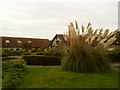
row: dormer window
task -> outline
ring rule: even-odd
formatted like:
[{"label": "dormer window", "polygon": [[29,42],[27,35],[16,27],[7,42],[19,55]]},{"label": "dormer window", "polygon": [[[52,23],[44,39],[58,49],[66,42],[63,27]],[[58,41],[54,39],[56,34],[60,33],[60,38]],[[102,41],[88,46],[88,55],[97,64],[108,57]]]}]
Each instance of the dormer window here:
[{"label": "dormer window", "polygon": [[28,41],[28,43],[31,43],[31,41]]},{"label": "dormer window", "polygon": [[21,41],[17,41],[18,44],[23,43]]},{"label": "dormer window", "polygon": [[10,40],[5,40],[6,43],[10,43]]}]

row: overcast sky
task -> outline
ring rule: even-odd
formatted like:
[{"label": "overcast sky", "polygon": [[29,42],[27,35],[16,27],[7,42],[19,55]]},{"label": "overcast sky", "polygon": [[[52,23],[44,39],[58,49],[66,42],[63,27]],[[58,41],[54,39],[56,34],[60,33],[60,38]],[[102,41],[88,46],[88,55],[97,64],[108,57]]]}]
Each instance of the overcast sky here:
[{"label": "overcast sky", "polygon": [[23,37],[42,38],[46,38],[51,40],[55,35],[56,34],[64,34],[67,30],[67,25],[72,21],[77,20],[79,24],[80,27],[83,23],[83,25],[87,25],[89,21],[90,22],[92,23],[94,28],[103,28],[107,29],[108,27],[112,32],[112,30],[116,30],[118,27],[118,1],[120,0],[1,0],[0,3],[0,36],[6,36]]}]

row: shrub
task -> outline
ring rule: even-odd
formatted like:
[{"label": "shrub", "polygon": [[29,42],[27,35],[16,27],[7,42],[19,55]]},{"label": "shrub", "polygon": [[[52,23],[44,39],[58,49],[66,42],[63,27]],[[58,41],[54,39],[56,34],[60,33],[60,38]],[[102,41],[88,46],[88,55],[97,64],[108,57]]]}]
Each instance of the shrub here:
[{"label": "shrub", "polygon": [[63,57],[66,53],[66,52],[62,50],[57,50],[53,49],[48,51],[47,50],[46,55],[52,56]]},{"label": "shrub", "polygon": [[16,86],[17,85],[21,83],[22,81],[23,76],[27,73],[27,69],[25,64],[26,64],[24,60],[20,59],[21,60],[15,60],[4,62],[2,64],[2,84],[3,88],[15,88]]},{"label": "shrub", "polygon": [[60,58],[51,56],[37,55],[27,55],[23,56],[23,58],[27,63],[29,65],[60,65],[61,63]]},{"label": "shrub", "polygon": [[[76,30],[74,27],[72,22],[69,26],[67,38],[67,41],[69,52],[63,59],[62,62],[62,69],[66,71],[79,72],[93,72],[106,71],[110,70],[110,60],[107,56],[105,52],[105,50],[107,50],[108,49],[104,47],[108,47],[115,39],[113,36],[112,39],[108,38],[108,39],[106,39],[108,32],[108,28],[104,33],[102,37],[101,35],[102,29],[99,33],[99,35],[96,35],[98,30],[97,30],[93,33],[93,30],[90,23],[88,24],[87,29],[87,31],[89,32],[84,32],[84,28],[82,25],[82,32],[84,33],[80,35],[79,33],[80,33],[78,26],[76,21]],[[103,44],[103,39],[106,43]],[[85,35],[84,35],[85,33],[87,34]],[[102,40],[101,42],[99,41]],[[108,42],[106,41],[108,40]],[[92,36],[93,35],[93,38]]]},{"label": "shrub", "polygon": [[2,52],[2,56],[6,56],[4,55],[9,56],[15,56],[24,54],[25,52],[21,50],[22,51],[13,51],[7,50],[3,50]]},{"label": "shrub", "polygon": [[2,57],[7,57],[9,55],[5,52],[2,52]]}]

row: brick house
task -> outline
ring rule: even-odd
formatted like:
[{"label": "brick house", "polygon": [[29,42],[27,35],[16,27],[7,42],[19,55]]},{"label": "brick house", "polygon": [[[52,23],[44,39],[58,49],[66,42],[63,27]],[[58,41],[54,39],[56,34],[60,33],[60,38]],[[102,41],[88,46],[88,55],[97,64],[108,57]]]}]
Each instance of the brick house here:
[{"label": "brick house", "polygon": [[50,43],[51,42],[47,39],[43,39],[29,38],[28,38],[14,37],[0,37],[1,42],[0,47],[0,48],[5,49],[7,49],[13,51],[13,50],[16,51],[23,50],[24,48],[24,44],[26,43],[30,43],[33,50],[34,49],[44,48],[48,47],[48,46]]}]

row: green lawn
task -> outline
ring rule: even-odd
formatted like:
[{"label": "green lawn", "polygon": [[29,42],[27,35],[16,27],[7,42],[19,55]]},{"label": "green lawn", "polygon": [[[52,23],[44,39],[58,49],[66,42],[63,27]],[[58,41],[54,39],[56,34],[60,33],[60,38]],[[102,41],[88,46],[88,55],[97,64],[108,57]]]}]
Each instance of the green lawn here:
[{"label": "green lawn", "polygon": [[114,71],[112,71],[105,73],[78,73],[66,72],[62,71],[60,67],[30,67],[28,68],[29,72],[24,78],[24,79],[23,83],[17,88],[117,88],[118,86],[118,72]]}]

